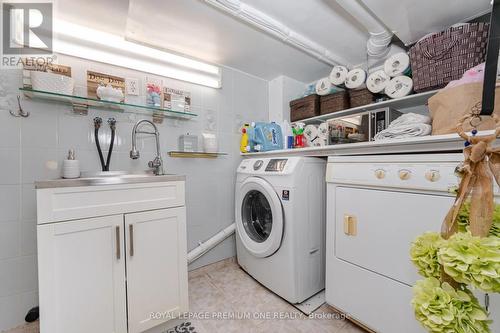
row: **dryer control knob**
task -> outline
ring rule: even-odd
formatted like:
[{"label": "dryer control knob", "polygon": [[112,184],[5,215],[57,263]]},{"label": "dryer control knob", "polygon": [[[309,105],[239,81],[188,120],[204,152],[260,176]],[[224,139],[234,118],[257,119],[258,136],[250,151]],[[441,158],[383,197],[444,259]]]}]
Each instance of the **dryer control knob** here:
[{"label": "dryer control knob", "polygon": [[440,179],[440,175],[439,171],[435,170],[430,170],[426,172],[425,177],[427,180],[431,182],[435,182],[439,180]]},{"label": "dryer control knob", "polygon": [[410,170],[406,170],[404,169],[399,171],[399,178],[402,180],[406,180],[410,179],[411,175],[411,171]]},{"label": "dryer control knob", "polygon": [[384,179],[386,174],[385,170],[381,169],[377,169],[376,171],[375,169],[375,177],[378,179]]}]

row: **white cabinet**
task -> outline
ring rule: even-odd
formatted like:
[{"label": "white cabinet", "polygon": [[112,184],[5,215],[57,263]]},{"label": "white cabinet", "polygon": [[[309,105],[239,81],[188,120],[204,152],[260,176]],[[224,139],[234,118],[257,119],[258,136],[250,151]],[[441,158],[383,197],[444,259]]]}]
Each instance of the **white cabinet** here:
[{"label": "white cabinet", "polygon": [[[140,333],[159,325],[165,324],[180,313],[188,311],[186,224],[186,217],[184,193],[184,181],[151,185],[156,189],[150,192],[144,190],[148,185],[126,185],[45,189],[37,191],[39,215],[38,228],[39,287],[40,297],[40,333]],[[99,198],[106,194],[106,205],[97,206],[92,194],[93,190]],[[170,314],[159,320],[157,316],[152,319],[151,313]],[[143,192],[143,196],[137,197],[137,189]],[[92,211],[96,217],[87,218]],[[159,195],[166,200],[158,200]]]},{"label": "white cabinet", "polygon": [[125,295],[125,259],[121,254],[123,242],[123,215],[112,216],[43,225],[38,227],[40,304],[41,317],[40,328],[41,332],[64,332],[83,333],[94,332],[111,333],[126,332],[127,324]]},{"label": "white cabinet", "polygon": [[[175,313],[187,311],[187,285],[185,207],[130,214],[125,215],[125,219],[127,246],[127,289],[129,333],[138,333],[162,323],[157,319],[152,319],[150,314],[155,312],[166,313]],[[167,322],[167,316],[162,320]]]},{"label": "white cabinet", "polygon": [[500,294],[489,294],[489,305],[490,317],[493,321],[491,328],[492,333],[500,333]]}]

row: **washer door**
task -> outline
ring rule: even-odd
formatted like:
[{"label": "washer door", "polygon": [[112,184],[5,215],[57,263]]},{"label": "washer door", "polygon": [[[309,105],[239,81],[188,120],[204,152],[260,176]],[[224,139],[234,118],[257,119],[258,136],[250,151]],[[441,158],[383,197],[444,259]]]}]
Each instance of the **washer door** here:
[{"label": "washer door", "polygon": [[254,177],[250,177],[240,187],[236,205],[237,225],[237,230],[241,240],[246,249],[256,257],[267,257],[275,253],[279,248],[281,244],[283,233],[283,212],[281,203],[278,196],[270,184],[261,178]]}]

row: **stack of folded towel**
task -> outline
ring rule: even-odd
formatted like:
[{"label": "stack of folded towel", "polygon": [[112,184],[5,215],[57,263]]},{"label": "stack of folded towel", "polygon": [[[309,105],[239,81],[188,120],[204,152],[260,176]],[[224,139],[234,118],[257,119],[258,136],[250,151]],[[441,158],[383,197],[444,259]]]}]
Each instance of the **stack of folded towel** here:
[{"label": "stack of folded towel", "polygon": [[376,134],[374,138],[376,141],[380,140],[402,138],[406,138],[413,137],[430,135],[432,129],[431,122],[431,118],[427,116],[422,115],[413,113],[409,113],[401,116],[392,122],[388,127],[388,128]]}]

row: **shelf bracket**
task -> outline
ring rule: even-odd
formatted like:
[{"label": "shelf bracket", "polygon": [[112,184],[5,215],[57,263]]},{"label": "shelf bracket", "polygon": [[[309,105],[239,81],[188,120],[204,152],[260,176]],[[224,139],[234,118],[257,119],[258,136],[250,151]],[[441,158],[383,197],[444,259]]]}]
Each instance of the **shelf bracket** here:
[{"label": "shelf bracket", "polygon": [[152,117],[153,122],[157,124],[162,124],[164,120],[165,116],[163,113],[156,111],[154,111]]},{"label": "shelf bracket", "polygon": [[79,103],[72,103],[73,113],[77,115],[81,115],[84,116],[88,115],[88,106],[87,104]]}]

